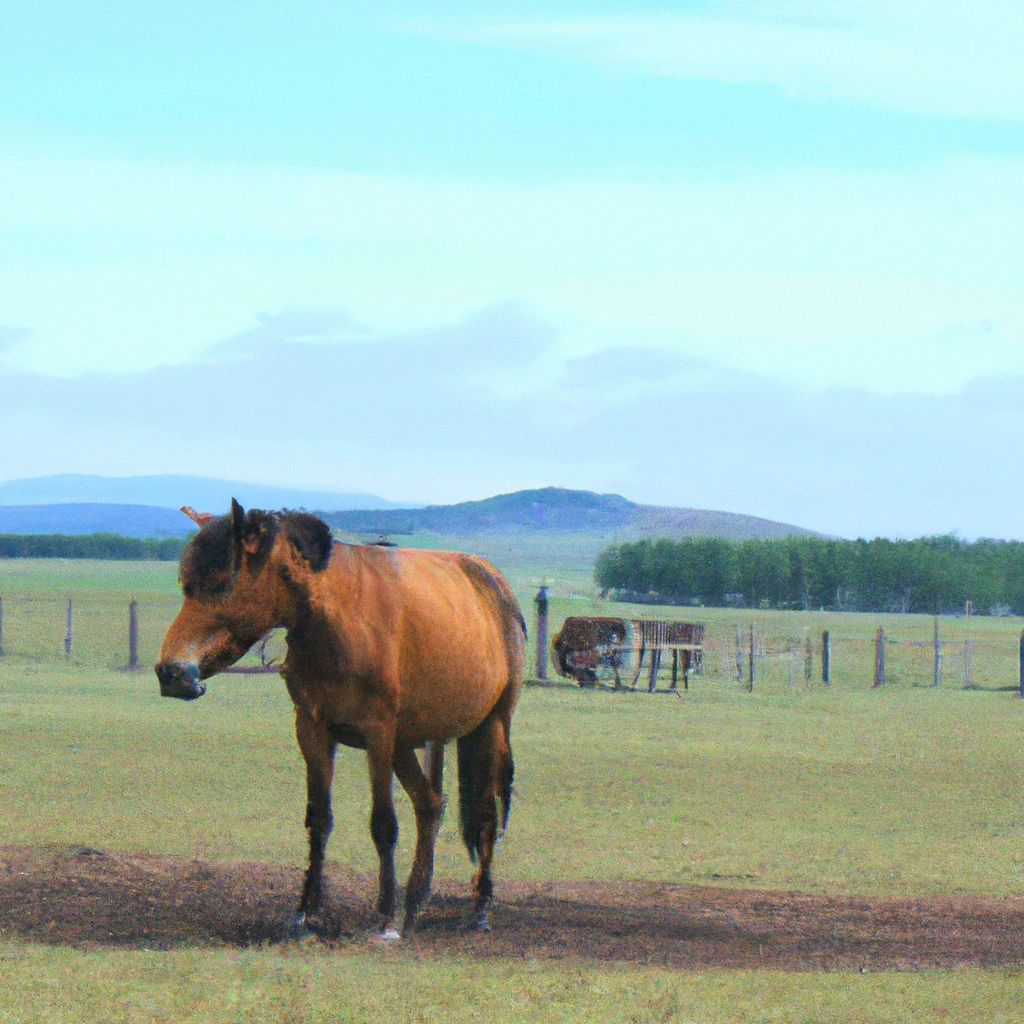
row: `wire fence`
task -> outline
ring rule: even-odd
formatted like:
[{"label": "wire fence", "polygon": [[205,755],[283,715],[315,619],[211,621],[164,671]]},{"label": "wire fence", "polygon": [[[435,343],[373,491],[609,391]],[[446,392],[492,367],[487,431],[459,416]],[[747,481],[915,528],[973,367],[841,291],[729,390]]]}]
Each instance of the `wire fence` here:
[{"label": "wire fence", "polygon": [[[84,592],[70,595],[9,595],[0,597],[0,657],[10,661],[27,660],[44,664],[61,664],[102,669],[148,670],[156,663],[163,638],[181,607],[181,599],[173,596],[129,599],[117,594]],[[242,668],[254,670],[266,664],[280,664],[285,654],[284,630],[274,630],[263,643],[254,648],[239,662]]]},{"label": "wire fence", "polygon": [[1020,689],[1022,673],[1022,640],[1009,632],[1000,636],[962,635],[966,627],[955,619],[957,635],[944,635],[940,626],[936,643],[935,624],[924,621],[917,627],[881,628],[862,636],[835,635],[834,631],[790,636],[771,635],[744,627],[739,632],[739,639],[712,631],[704,646],[704,675],[710,678],[728,679],[751,688],[759,685],[786,686],[790,688],[831,686],[852,687],[909,686],[1001,690]]},{"label": "wire fence", "polygon": [[[1024,641],[1019,620],[980,619],[976,617],[881,616],[832,614],[827,616],[828,629],[819,628],[824,617],[793,612],[758,621],[743,621],[741,615],[728,616],[715,610],[701,609],[713,613],[705,625],[700,675],[707,682],[734,684],[749,689],[760,687],[796,689],[830,687],[858,688],[888,686],[921,687],[952,687],[987,690],[1018,690],[1024,673]],[[598,682],[612,686],[614,673],[612,667],[598,666]],[[665,687],[665,667],[657,685]],[[818,626],[801,625],[813,620]]]},{"label": "wire fence", "polygon": [[[997,690],[1020,689],[1024,645],[1019,622],[964,617],[933,619],[923,616],[830,615],[827,630],[801,625],[798,612],[763,620],[745,621],[741,615],[709,617],[704,634],[702,670],[691,685],[727,683],[742,687],[802,688],[896,686],[925,687],[934,686]],[[164,635],[182,606],[178,595],[149,595],[136,601],[120,593],[86,591],[70,594],[0,594],[0,658],[10,662],[20,660],[108,669],[148,670],[157,660]],[[284,630],[274,630],[261,647],[254,648],[239,664],[248,671],[281,664],[285,654]],[[531,628],[529,666],[538,665],[535,628]],[[664,660],[658,685],[667,686],[672,664]],[[554,616],[546,634],[553,637],[565,616]],[[612,682],[612,668],[598,670],[600,682]]]}]

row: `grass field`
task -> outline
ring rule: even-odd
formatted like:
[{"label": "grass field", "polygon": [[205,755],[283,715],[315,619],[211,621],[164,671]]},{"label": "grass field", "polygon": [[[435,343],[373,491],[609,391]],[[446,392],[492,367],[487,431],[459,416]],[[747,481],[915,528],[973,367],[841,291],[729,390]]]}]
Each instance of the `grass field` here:
[{"label": "grass field", "polygon": [[[813,683],[821,677],[821,631],[829,629],[832,639],[832,681],[834,688],[862,688],[872,682],[875,630],[883,626],[890,641],[887,650],[887,678],[890,685],[924,687],[932,685],[932,619],[928,616],[669,607],[621,604],[600,600],[589,576],[572,563],[545,570],[504,551],[511,568],[506,569],[500,549],[486,552],[505,570],[517,593],[530,627],[528,662],[532,673],[535,662],[534,598],[540,581],[550,588],[549,635],[553,635],[567,615],[613,615],[698,621],[706,623],[706,678],[722,685],[737,681],[737,628],[741,635],[741,653],[745,674],[750,626],[755,627],[758,687],[791,691],[804,688],[804,650],[809,639],[813,647]],[[67,596],[73,599],[73,646],[71,663],[83,667],[124,668],[128,658],[128,600],[137,597],[140,623],[140,661],[153,663],[165,632],[181,604],[174,563],[58,560],[0,560],[0,597],[3,601],[3,642],[7,654],[41,663],[63,663]],[[1021,618],[942,618],[942,685],[953,688],[964,686],[966,641],[971,641],[972,681],[978,688],[996,690],[1018,686]],[[269,654],[283,658],[283,640],[278,636],[270,644]],[[552,558],[563,556],[562,542],[552,542]]]},{"label": "grass field", "polygon": [[[905,678],[879,692],[870,689],[872,617],[759,612],[754,620],[770,651],[829,627],[838,639],[835,685],[808,684],[785,657],[767,658],[753,694],[736,681],[729,648],[750,612],[697,611],[723,649],[682,699],[528,687],[516,720],[517,793],[512,826],[497,865],[499,899],[502,882],[589,879],[910,898],[977,893],[1000,899],[1024,892],[1023,702],[996,683],[1014,683],[1020,622],[978,619],[941,624],[950,639],[974,637],[990,691],[965,691],[955,677],[932,691],[928,650],[905,647]],[[127,598],[135,593],[143,610],[143,658],[149,662],[178,603],[173,565],[25,562],[0,564],[7,655],[0,660],[0,810],[4,844],[45,849],[78,846],[224,862],[304,863],[304,782],[287,695],[277,677],[221,677],[194,706],[159,699],[152,672],[124,673]],[[357,941],[338,946],[147,950],[42,945],[0,933],[0,1021],[480,1020],[797,1021],[1024,1020],[1024,976],[1016,968],[872,974],[711,970],[684,974],[641,965],[422,957],[412,948],[380,951]],[[369,806],[362,757],[347,751],[340,756],[330,859],[369,873],[376,865],[366,828]],[[554,583],[553,626],[566,614],[623,613],[578,591],[571,580]],[[438,845],[438,877],[468,882],[469,868],[450,815]],[[77,642],[70,664],[63,661],[63,594],[75,594]],[[931,620],[883,617],[892,636],[930,637]],[[409,865],[411,816],[400,799],[400,871]],[[519,580],[524,603],[533,591]]]},{"label": "grass field", "polygon": [[1010,970],[871,975],[801,974],[778,972],[714,972],[681,975],[659,970],[628,970],[615,966],[599,971],[539,963],[514,965],[459,960],[419,961],[398,951],[313,949],[148,953],[113,951],[98,952],[0,945],[6,977],[0,980],[0,992],[7,1000],[0,1013],[3,1024],[77,1024],[84,1021],[198,1024],[287,1022],[291,1024],[379,1024],[383,1021],[519,1024],[574,1024],[581,1021],[632,1024],[813,1024],[983,1020],[987,1024],[1017,1024],[1021,1019],[1022,975]]}]

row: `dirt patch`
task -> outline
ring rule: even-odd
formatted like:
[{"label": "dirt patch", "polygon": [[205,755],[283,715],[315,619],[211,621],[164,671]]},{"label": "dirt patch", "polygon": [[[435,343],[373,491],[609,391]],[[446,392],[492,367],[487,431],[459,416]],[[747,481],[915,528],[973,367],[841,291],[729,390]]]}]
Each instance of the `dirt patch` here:
[{"label": "dirt patch", "polygon": [[[899,901],[641,883],[561,882],[537,884],[500,881],[490,935],[467,933],[469,885],[441,880],[412,940],[405,946],[419,954],[659,965],[686,970],[714,967],[798,970],[876,970],[1024,965],[1024,896],[999,899],[972,896]],[[177,946],[250,945],[283,939],[301,887],[302,870],[255,864],[219,864],[146,855],[127,855],[86,848],[51,850],[0,846],[0,933],[40,942],[85,947],[171,948]],[[327,873],[326,908],[317,925],[326,943],[363,943],[373,928],[374,879],[331,864]]]}]

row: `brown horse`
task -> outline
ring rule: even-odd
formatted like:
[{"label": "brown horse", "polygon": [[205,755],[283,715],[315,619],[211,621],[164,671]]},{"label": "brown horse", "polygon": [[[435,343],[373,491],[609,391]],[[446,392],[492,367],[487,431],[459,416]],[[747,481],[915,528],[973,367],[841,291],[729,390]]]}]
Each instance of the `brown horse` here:
[{"label": "brown horse", "polygon": [[[392,775],[396,775],[416,809],[417,845],[407,888],[403,931],[408,932],[430,894],[436,838],[443,811],[442,779],[445,742],[457,739],[461,830],[476,871],[474,923],[480,931],[488,928],[487,908],[492,895],[491,864],[496,839],[508,822],[513,776],[510,725],[521,687],[526,628],[516,599],[505,579],[487,562],[469,555],[335,543],[325,522],[306,513],[246,511],[233,499],[230,516],[204,518],[192,513],[202,527],[182,555],[180,575],[185,601],[163,644],[156,669],[162,695],[190,700],[205,694],[204,680],[237,661],[269,628],[286,626],[288,651],[282,672],[295,707],[297,739],[307,766],[309,865],[293,930],[300,934],[319,905],[325,847],[333,825],[330,794],[336,744],[367,750],[372,798],[370,830],[379,858],[380,939],[397,940],[398,894],[393,860],[398,828],[392,800]],[[422,768],[416,748],[426,748]]]}]

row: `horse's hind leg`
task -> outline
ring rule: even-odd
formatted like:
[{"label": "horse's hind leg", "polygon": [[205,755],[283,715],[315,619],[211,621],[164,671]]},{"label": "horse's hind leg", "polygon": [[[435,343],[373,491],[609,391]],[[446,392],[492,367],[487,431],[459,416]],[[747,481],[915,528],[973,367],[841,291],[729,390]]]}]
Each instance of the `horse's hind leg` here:
[{"label": "horse's hind leg", "polygon": [[418,912],[429,899],[432,885],[435,846],[443,811],[442,785],[444,746],[443,742],[433,742],[428,746],[426,758],[426,775],[421,768],[414,751],[407,747],[396,748],[394,761],[395,773],[412,801],[416,814],[417,840],[414,861],[407,885],[403,934],[411,934]]},{"label": "horse's hind leg", "polygon": [[322,871],[327,842],[333,827],[330,794],[334,763],[335,744],[324,727],[299,708],[296,719],[296,736],[307,767],[307,805],[305,822],[309,835],[309,862],[301,902],[292,926],[293,934],[302,934],[308,917],[317,911],[321,898]]},{"label": "horse's hind leg", "polygon": [[503,807],[501,823],[502,832],[507,823],[511,800],[513,764],[508,734],[508,724],[498,712],[493,712],[476,731],[458,740],[460,795],[463,837],[471,858],[479,865],[474,880],[475,897],[473,927],[479,931],[489,931],[488,908],[493,895],[491,865],[499,830],[497,799],[500,795]]}]

